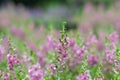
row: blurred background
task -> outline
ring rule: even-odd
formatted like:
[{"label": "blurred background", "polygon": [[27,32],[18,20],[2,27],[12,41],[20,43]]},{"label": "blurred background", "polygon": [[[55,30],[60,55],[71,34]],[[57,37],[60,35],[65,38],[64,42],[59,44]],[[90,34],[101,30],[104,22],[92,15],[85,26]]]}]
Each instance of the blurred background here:
[{"label": "blurred background", "polygon": [[[4,27],[8,25],[13,24],[16,26],[24,24],[20,24],[21,22],[25,24],[32,24],[36,26],[44,26],[48,28],[48,27],[52,25],[55,29],[61,29],[61,22],[66,21],[67,21],[67,29],[76,29],[80,26],[97,26],[100,22],[100,25],[109,24],[109,26],[114,25],[118,25],[118,23],[116,21],[120,20],[119,18],[119,14],[120,10],[119,11],[120,4],[119,0],[0,0],[0,14],[1,26],[5,26]],[[21,21],[26,20],[23,22]]]}]

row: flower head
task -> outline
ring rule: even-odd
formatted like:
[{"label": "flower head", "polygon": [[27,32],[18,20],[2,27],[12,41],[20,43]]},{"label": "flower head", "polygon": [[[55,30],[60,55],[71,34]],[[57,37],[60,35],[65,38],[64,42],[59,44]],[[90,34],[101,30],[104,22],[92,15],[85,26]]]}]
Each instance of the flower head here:
[{"label": "flower head", "polygon": [[16,66],[20,64],[20,60],[18,58],[16,54],[8,54],[7,56],[9,69],[12,70],[13,70],[13,68],[16,64]]},{"label": "flower head", "polygon": [[91,80],[90,72],[88,71],[86,71],[83,75],[77,76],[77,80]]},{"label": "flower head", "polygon": [[98,56],[90,55],[89,54],[88,60],[88,64],[92,67],[96,66],[97,65],[99,61],[99,57]]},{"label": "flower head", "polygon": [[44,80],[44,74],[43,70],[40,69],[40,65],[38,64],[34,65],[30,68],[32,69],[29,69],[30,80]]}]

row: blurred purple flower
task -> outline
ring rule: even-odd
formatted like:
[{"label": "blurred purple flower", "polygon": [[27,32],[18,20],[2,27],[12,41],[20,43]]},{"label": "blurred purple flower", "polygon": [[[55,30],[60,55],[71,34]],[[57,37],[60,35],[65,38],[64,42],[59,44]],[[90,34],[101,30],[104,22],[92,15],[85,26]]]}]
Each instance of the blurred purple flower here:
[{"label": "blurred purple flower", "polygon": [[29,69],[30,80],[44,80],[44,74],[43,70],[40,69],[40,65],[38,64],[34,65],[30,68],[32,69]]},{"label": "blurred purple flower", "polygon": [[85,5],[85,13],[87,13],[87,14],[95,11],[95,10],[92,4],[88,3]]},{"label": "blurred purple flower", "polygon": [[56,65],[52,64],[47,68],[50,69],[52,71],[52,75],[54,76],[58,76],[57,75]]},{"label": "blurred purple flower", "polygon": [[120,62],[116,60],[114,61],[115,65],[115,72],[119,73],[120,71]]},{"label": "blurred purple flower", "polygon": [[117,45],[119,41],[119,36],[116,31],[115,33],[111,34],[108,38],[114,43]]},{"label": "blurred purple flower", "polygon": [[12,35],[13,35],[18,38],[22,40],[25,38],[25,31],[22,29],[20,29],[16,27],[12,27],[11,29]]},{"label": "blurred purple flower", "polygon": [[44,67],[46,63],[45,59],[46,55],[45,53],[37,52],[36,54],[39,60],[40,66],[43,67]]},{"label": "blurred purple flower", "polygon": [[86,41],[86,46],[89,47],[94,44],[98,43],[98,41],[95,35],[93,35],[91,39],[87,42]]},{"label": "blurred purple flower", "polygon": [[88,57],[88,64],[92,67],[96,66],[99,62],[99,57],[98,56],[90,55]]},{"label": "blurred purple flower", "polygon": [[103,78],[94,78],[94,80],[103,80]]},{"label": "blurred purple flower", "polygon": [[35,52],[37,51],[37,48],[35,44],[31,43],[28,44],[29,49]]},{"label": "blurred purple flower", "polygon": [[111,49],[106,49],[105,54],[106,52],[106,58],[109,63],[114,63],[114,62],[116,58],[116,50],[115,49],[109,50]]},{"label": "blurred purple flower", "polygon": [[8,66],[10,70],[13,70],[13,68],[15,65],[19,65],[20,64],[20,60],[18,58],[16,54],[8,54],[7,56],[8,62]]},{"label": "blurred purple flower", "polygon": [[82,60],[87,52],[88,51],[84,48],[80,48],[79,46],[76,46],[73,48],[73,52],[78,56],[80,60]]},{"label": "blurred purple flower", "polygon": [[91,80],[90,72],[88,71],[85,72],[85,73],[79,76],[77,76],[77,80]]},{"label": "blurred purple flower", "polygon": [[10,74],[8,73],[3,73],[4,75],[2,79],[3,80],[10,80]]},{"label": "blurred purple flower", "polygon": [[72,39],[70,39],[69,38],[68,43],[70,47],[74,47],[75,43],[76,42]]},{"label": "blurred purple flower", "polygon": [[58,43],[58,51],[61,52],[63,51],[63,48],[61,43]]},{"label": "blurred purple flower", "polygon": [[99,40],[97,46],[98,50],[102,51],[103,49],[104,51],[104,46],[102,41]]},{"label": "blurred purple flower", "polygon": [[47,45],[50,50],[55,50],[56,49],[56,45],[57,45],[55,41],[53,40],[52,36],[47,36]]}]

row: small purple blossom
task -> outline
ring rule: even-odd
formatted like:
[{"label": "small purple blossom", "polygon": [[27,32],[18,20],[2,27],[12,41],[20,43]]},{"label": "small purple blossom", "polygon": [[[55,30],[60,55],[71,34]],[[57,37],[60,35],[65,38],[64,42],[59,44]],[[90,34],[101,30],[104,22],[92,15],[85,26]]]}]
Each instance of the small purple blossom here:
[{"label": "small purple blossom", "polygon": [[94,34],[90,40],[86,42],[86,46],[89,47],[94,44],[98,43],[98,41],[95,35]]},{"label": "small purple blossom", "polygon": [[88,64],[92,67],[96,66],[99,62],[99,57],[98,56],[90,55],[88,57]]},{"label": "small purple blossom", "polygon": [[44,67],[46,62],[45,61],[46,54],[39,52],[36,53],[36,54],[39,60],[39,63],[41,67]]},{"label": "small purple blossom", "polygon": [[106,55],[105,55],[108,62],[110,63],[114,63],[114,62],[116,58],[116,53],[115,55],[116,51],[115,49],[109,50],[111,49],[106,49]]},{"label": "small purple blossom", "polygon": [[12,35],[20,39],[24,39],[26,34],[25,35],[25,31],[22,29],[16,28],[18,27],[13,27],[11,30]]},{"label": "small purple blossom", "polygon": [[14,65],[15,66],[18,66],[20,64],[20,60],[18,58],[16,54],[8,54],[7,56],[9,69],[12,70],[13,70]]},{"label": "small purple blossom", "polygon": [[119,41],[119,36],[116,31],[115,33],[111,34],[108,38],[114,43],[117,45]]},{"label": "small purple blossom", "polygon": [[52,73],[53,76],[57,76],[57,72],[56,65],[52,64],[47,68],[49,69],[53,72]]},{"label": "small purple blossom", "polygon": [[3,75],[3,80],[10,80],[10,74],[8,73],[3,73],[4,77]]},{"label": "small purple blossom", "polygon": [[77,80],[91,80],[90,72],[88,71],[85,72],[85,73],[79,76],[77,76]]},{"label": "small purple blossom", "polygon": [[68,43],[70,47],[74,47],[75,43],[76,42],[72,39],[70,39],[69,38]]},{"label": "small purple blossom", "polygon": [[61,43],[58,43],[58,51],[61,52],[63,51],[63,48]]},{"label": "small purple blossom", "polygon": [[119,73],[120,71],[120,62],[116,60],[114,61],[115,65],[116,69],[115,67],[115,72]]},{"label": "small purple blossom", "polygon": [[79,58],[81,61],[83,59],[87,52],[88,51],[84,48],[80,48],[79,46],[75,46],[73,49],[73,51]]},{"label": "small purple blossom", "polygon": [[44,80],[44,74],[43,70],[40,69],[40,65],[38,64],[34,65],[30,68],[32,69],[29,69],[30,80]]},{"label": "small purple blossom", "polygon": [[103,78],[96,78],[93,80],[103,80]]},{"label": "small purple blossom", "polygon": [[102,41],[99,40],[98,43],[97,47],[99,51],[100,49],[100,51],[104,50],[104,46]]},{"label": "small purple blossom", "polygon": [[54,41],[52,36],[47,36],[47,45],[50,51],[51,50],[55,50],[56,46],[56,42]]}]

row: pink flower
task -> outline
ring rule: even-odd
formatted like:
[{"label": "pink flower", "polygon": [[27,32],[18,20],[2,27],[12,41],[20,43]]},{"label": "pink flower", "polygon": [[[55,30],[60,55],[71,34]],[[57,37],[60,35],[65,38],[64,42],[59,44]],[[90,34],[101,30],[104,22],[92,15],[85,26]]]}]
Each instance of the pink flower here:
[{"label": "pink flower", "polygon": [[16,65],[19,65],[20,64],[20,60],[18,59],[16,54],[11,55],[13,54],[8,54],[7,56],[9,69],[12,70],[14,69],[12,68]]},{"label": "pink flower", "polygon": [[40,66],[43,67],[44,67],[46,63],[45,60],[46,54],[39,52],[36,53],[36,54],[39,60]]},{"label": "pink flower", "polygon": [[88,3],[85,5],[85,13],[88,14],[92,12],[95,12],[95,10],[92,4]]},{"label": "pink flower", "polygon": [[28,44],[29,49],[35,52],[37,51],[37,48],[35,44],[31,43]]},{"label": "pink flower", "polygon": [[116,69],[115,67],[115,72],[119,73],[120,71],[120,62],[116,60],[114,61],[115,65]]},{"label": "pink flower", "polygon": [[48,69],[50,69],[52,71],[52,75],[56,76],[57,75],[57,71],[56,66],[57,65],[51,64]]},{"label": "pink flower", "polygon": [[63,64],[67,59],[68,61],[69,56],[68,58],[67,52],[68,51],[64,50],[62,52],[62,60]]},{"label": "pink flower", "polygon": [[63,51],[63,48],[61,43],[58,43],[58,51],[61,52]]},{"label": "pink flower", "polygon": [[74,47],[75,43],[76,42],[72,39],[69,39],[68,42],[70,47]]},{"label": "pink flower", "polygon": [[47,36],[47,45],[49,50],[55,50],[56,46],[56,43],[51,36]]},{"label": "pink flower", "polygon": [[97,45],[98,49],[98,50],[102,51],[104,48],[103,42],[102,41],[98,41],[98,47]]},{"label": "pink flower", "polygon": [[119,36],[116,31],[115,33],[111,34],[108,38],[114,43],[117,45],[119,41]]},{"label": "pink flower", "polygon": [[77,76],[77,80],[91,80],[91,77],[89,71],[86,71],[83,75]]},{"label": "pink flower", "polygon": [[92,67],[96,66],[99,62],[99,57],[98,56],[90,55],[88,57],[88,64]]},{"label": "pink flower", "polygon": [[94,44],[98,43],[98,41],[95,35],[94,34],[90,40],[86,42],[86,46],[89,47]]},{"label": "pink flower", "polygon": [[32,69],[29,69],[30,80],[44,80],[44,74],[43,70],[40,69],[40,65],[38,64],[34,65],[30,68]]},{"label": "pink flower", "polygon": [[77,55],[80,60],[82,60],[86,54],[87,52],[88,51],[84,48],[80,48],[79,46],[75,46],[73,49],[73,52]]},{"label": "pink flower", "polygon": [[13,27],[11,30],[12,34],[16,37],[20,39],[24,39],[26,34],[25,35],[25,31],[22,29],[16,28],[18,27]]},{"label": "pink flower", "polygon": [[8,73],[4,73],[3,80],[10,80],[10,74]]},{"label": "pink flower", "polygon": [[114,62],[116,58],[116,53],[115,55],[116,51],[115,49],[109,50],[111,49],[106,49],[106,58],[109,63],[114,63]]}]

